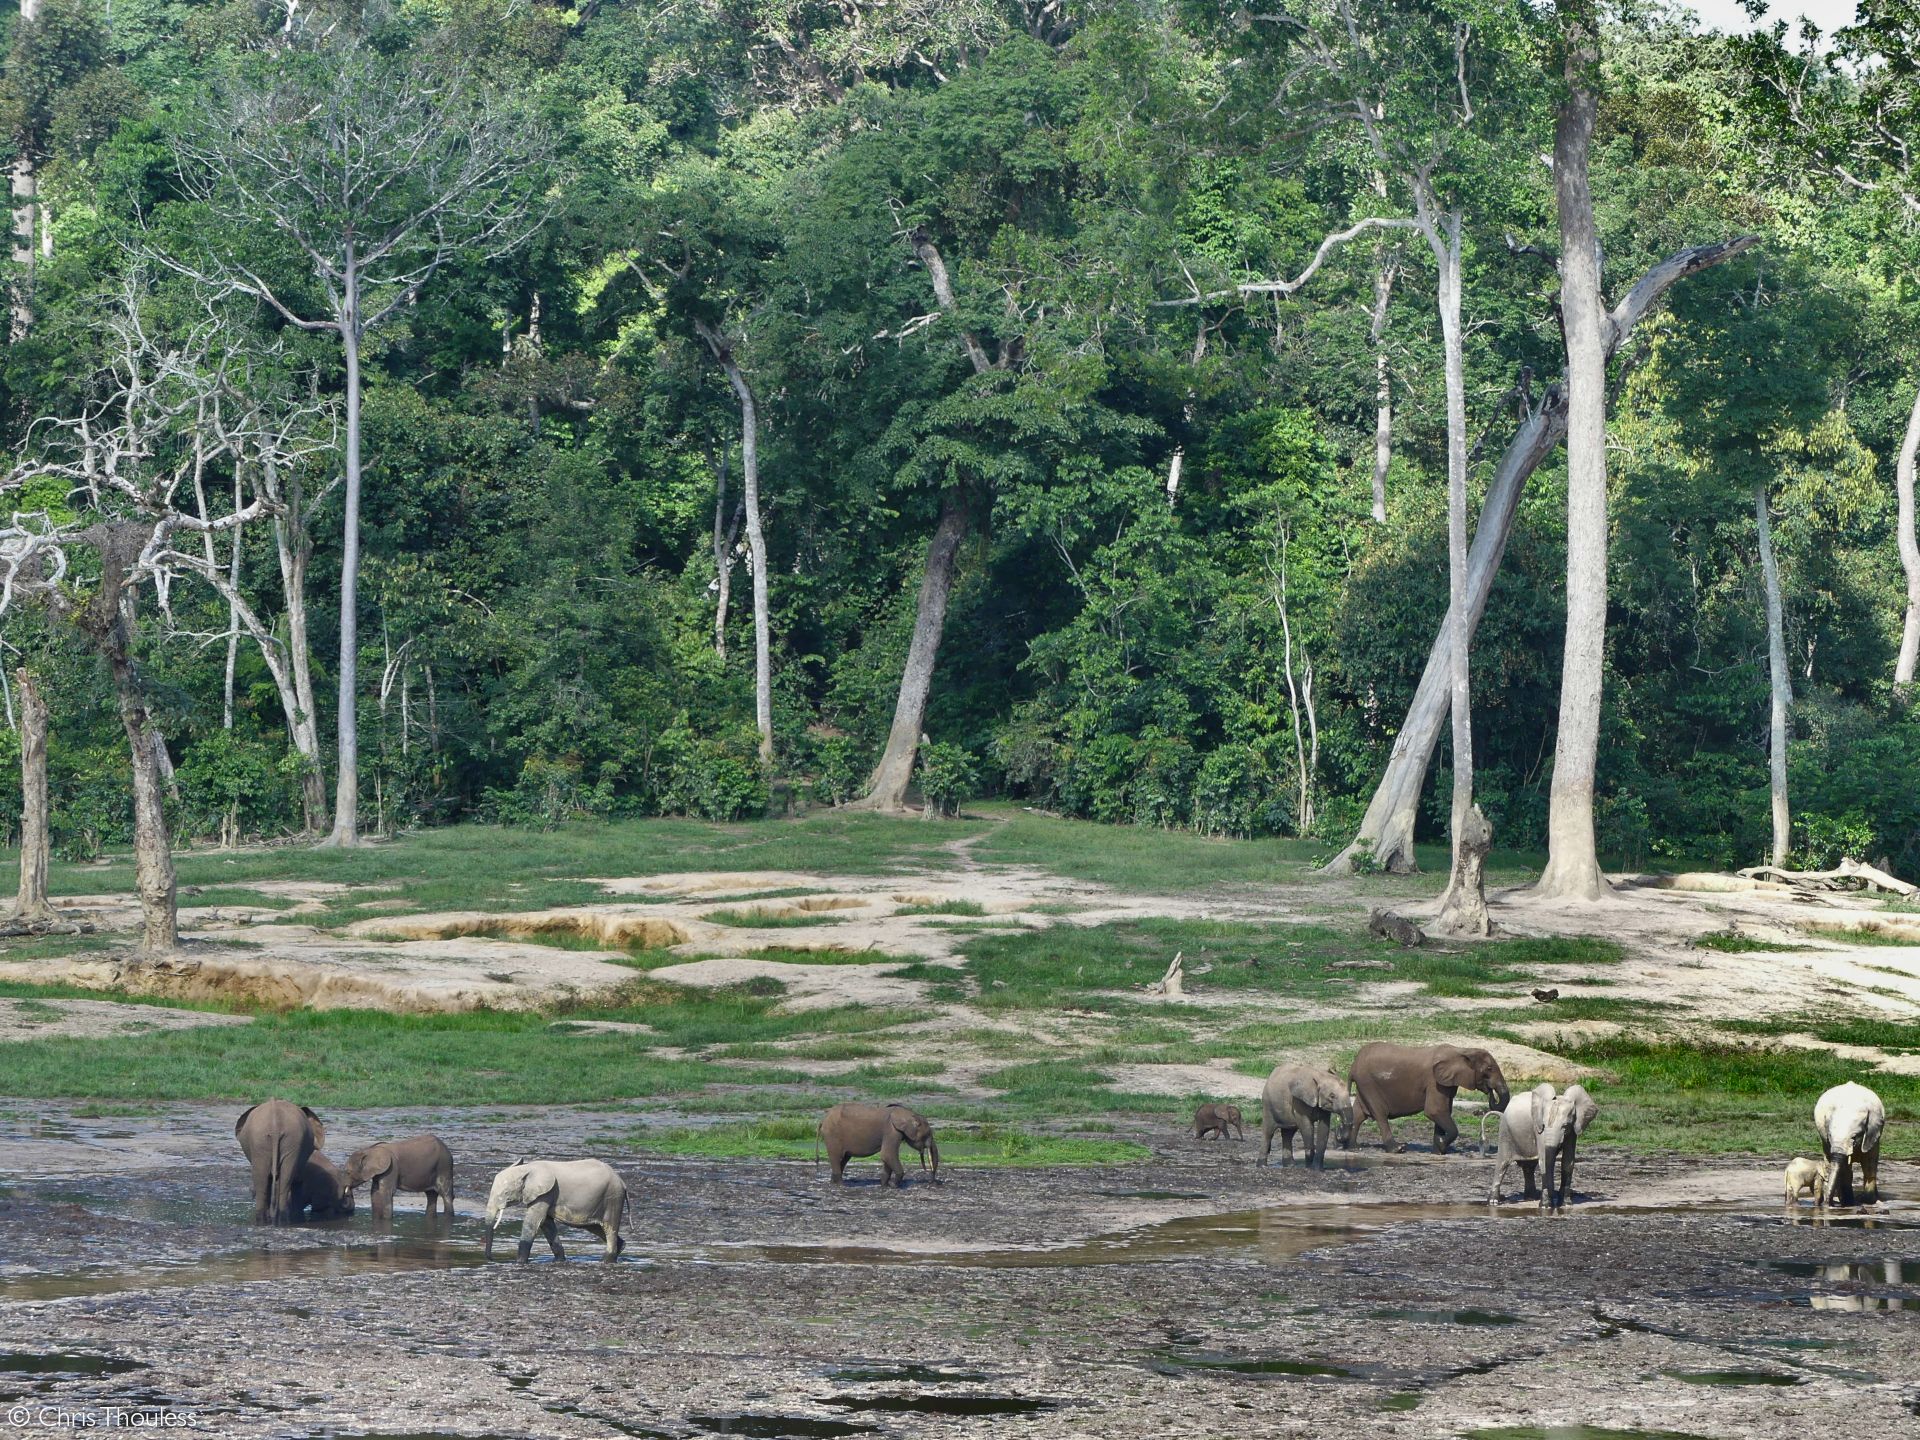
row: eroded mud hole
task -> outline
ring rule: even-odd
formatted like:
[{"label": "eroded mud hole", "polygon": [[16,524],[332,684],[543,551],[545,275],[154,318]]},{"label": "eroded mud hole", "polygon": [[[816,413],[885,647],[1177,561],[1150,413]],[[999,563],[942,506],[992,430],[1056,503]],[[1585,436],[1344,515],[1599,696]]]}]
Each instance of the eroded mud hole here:
[{"label": "eroded mud hole", "polygon": [[[491,1171],[520,1152],[577,1153],[607,1117],[518,1111],[467,1116],[445,1129],[457,1155],[458,1215],[436,1224],[407,1196],[390,1229],[376,1232],[367,1213],[326,1226],[255,1230],[226,1112],[172,1106],[166,1114],[94,1123],[50,1113],[0,1138],[0,1396],[11,1407],[159,1406],[195,1415],[204,1432],[253,1437],[693,1437],[1348,1435],[1527,1437],[1898,1435],[1913,1433],[1920,1395],[1920,1166],[1886,1166],[1887,1209],[1830,1218],[1781,1211],[1754,1166],[1602,1153],[1582,1157],[1582,1204],[1562,1220],[1480,1202],[1487,1163],[1470,1156],[1362,1161],[1327,1173],[1253,1168],[1249,1146],[1201,1145],[1141,1129],[1156,1158],[1109,1170],[954,1171],[948,1184],[888,1192],[869,1182],[832,1191],[811,1164],[622,1158],[634,1198],[627,1259],[482,1263],[479,1209]],[[382,1131],[418,1128],[419,1115],[330,1114],[337,1149]]]}]

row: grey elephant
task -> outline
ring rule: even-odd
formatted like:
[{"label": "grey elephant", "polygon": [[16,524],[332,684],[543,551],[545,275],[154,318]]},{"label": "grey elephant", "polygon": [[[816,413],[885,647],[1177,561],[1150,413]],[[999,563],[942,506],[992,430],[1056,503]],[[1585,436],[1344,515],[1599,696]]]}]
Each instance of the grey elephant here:
[{"label": "grey elephant", "polygon": [[1436,1152],[1446,1154],[1458,1137],[1458,1127],[1451,1116],[1455,1093],[1462,1088],[1480,1090],[1488,1096],[1489,1108],[1503,1111],[1511,1095],[1497,1060],[1487,1050],[1446,1045],[1412,1046],[1373,1041],[1361,1047],[1349,1069],[1349,1080],[1370,1117],[1378,1124],[1384,1148],[1392,1151],[1406,1148],[1392,1139],[1391,1119],[1423,1113],[1433,1124]]},{"label": "grey elephant", "polygon": [[1861,1169],[1863,1203],[1878,1202],[1877,1169],[1885,1117],[1884,1103],[1873,1090],[1850,1081],[1826,1090],[1816,1102],[1814,1119],[1829,1170],[1826,1203],[1838,1205],[1856,1204],[1852,1175],[1853,1164],[1857,1161]]},{"label": "grey elephant", "polygon": [[340,1168],[323,1153],[316,1149],[299,1169],[294,1189],[293,1204],[295,1218],[305,1216],[314,1220],[350,1218],[355,1208],[352,1190]]},{"label": "grey elephant", "polygon": [[1548,1106],[1557,1096],[1553,1085],[1542,1083],[1529,1091],[1512,1097],[1503,1111],[1488,1111],[1481,1121],[1482,1151],[1484,1155],[1486,1125],[1491,1120],[1498,1120],[1498,1148],[1496,1165],[1490,1181],[1488,1204],[1498,1204],[1501,1183],[1510,1165],[1518,1164],[1522,1174],[1523,1199],[1538,1199],[1536,1172],[1539,1161],[1539,1136]]},{"label": "grey elephant", "polygon": [[1548,1102],[1536,1120],[1542,1176],[1540,1208],[1558,1211],[1571,1201],[1577,1140],[1598,1115],[1598,1107],[1584,1087],[1576,1083]]},{"label": "grey elephant", "polygon": [[304,1166],[325,1140],[325,1123],[311,1110],[278,1098],[257,1104],[242,1112],[235,1124],[235,1134],[251,1169],[253,1214],[256,1223],[289,1224],[299,1217],[294,1195]]},{"label": "grey elephant", "polygon": [[1296,1063],[1282,1063],[1271,1072],[1263,1088],[1261,1105],[1263,1141],[1260,1165],[1268,1164],[1275,1131],[1281,1134],[1285,1164],[1292,1164],[1295,1132],[1305,1130],[1305,1162],[1312,1168],[1323,1168],[1334,1116],[1340,1117],[1340,1146],[1350,1148],[1355,1127],[1353,1104],[1345,1083],[1330,1070]]},{"label": "grey elephant", "polygon": [[556,1260],[566,1259],[555,1228],[561,1223],[601,1235],[608,1263],[617,1260],[625,1245],[620,1230],[627,1204],[627,1187],[617,1172],[599,1159],[569,1161],[517,1161],[495,1174],[487,1202],[484,1231],[484,1256],[491,1260],[494,1235],[504,1212],[514,1206],[525,1206],[524,1222],[518,1245],[518,1260],[528,1262],[535,1237],[544,1235]]},{"label": "grey elephant", "polygon": [[377,1222],[391,1219],[394,1193],[401,1190],[426,1194],[426,1215],[434,1217],[437,1203],[450,1219],[453,1209],[453,1158],[447,1145],[433,1134],[423,1134],[396,1141],[382,1142],[354,1151],[347,1160],[346,1183],[350,1191],[368,1184],[373,1216]]},{"label": "grey elephant", "polygon": [[939,1151],[929,1122],[915,1111],[899,1102],[880,1105],[845,1101],[830,1108],[821,1119],[817,1134],[831,1166],[831,1184],[842,1184],[848,1159],[879,1154],[883,1168],[882,1186],[904,1186],[907,1174],[898,1156],[903,1142],[918,1153],[923,1171],[931,1158],[931,1179],[939,1182]]},{"label": "grey elephant", "polygon": [[1209,1102],[1197,1107],[1193,1119],[1194,1137],[1198,1139],[1205,1138],[1211,1133],[1225,1140],[1231,1133],[1233,1138],[1244,1139],[1243,1117],[1240,1108],[1234,1105]]}]

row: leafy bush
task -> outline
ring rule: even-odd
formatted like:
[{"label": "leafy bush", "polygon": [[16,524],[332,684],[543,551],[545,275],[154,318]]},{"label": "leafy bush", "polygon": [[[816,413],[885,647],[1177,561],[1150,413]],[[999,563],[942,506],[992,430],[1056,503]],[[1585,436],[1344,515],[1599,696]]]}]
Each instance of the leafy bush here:
[{"label": "leafy bush", "polygon": [[819,738],[813,745],[813,768],[812,793],[815,800],[827,805],[840,805],[857,797],[865,772],[859,745],[851,736],[835,735]]},{"label": "leafy bush", "polygon": [[747,729],[722,738],[700,738],[681,725],[661,735],[656,758],[661,767],[660,806],[662,812],[729,822],[764,815],[770,800],[769,786],[758,757],[756,733]]},{"label": "leafy bush", "polygon": [[978,766],[974,756],[963,747],[952,743],[930,741],[920,745],[918,757],[918,774],[920,790],[930,810],[941,815],[956,815],[964,801],[974,796],[979,784]]}]

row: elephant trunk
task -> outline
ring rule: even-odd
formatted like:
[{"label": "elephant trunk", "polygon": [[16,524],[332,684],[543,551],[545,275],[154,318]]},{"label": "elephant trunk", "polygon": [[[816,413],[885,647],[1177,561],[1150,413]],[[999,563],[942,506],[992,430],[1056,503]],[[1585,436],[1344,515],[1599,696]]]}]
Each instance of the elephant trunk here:
[{"label": "elephant trunk", "polygon": [[498,1212],[490,1207],[486,1215],[484,1229],[483,1259],[491,1259],[496,1228],[500,1217]]}]

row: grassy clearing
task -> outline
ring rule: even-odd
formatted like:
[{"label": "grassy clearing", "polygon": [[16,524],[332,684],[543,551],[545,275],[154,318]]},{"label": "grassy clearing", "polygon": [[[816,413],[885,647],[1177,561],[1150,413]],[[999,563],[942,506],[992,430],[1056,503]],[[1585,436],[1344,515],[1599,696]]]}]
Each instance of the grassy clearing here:
[{"label": "grassy clearing", "polygon": [[1904,948],[1920,948],[1920,941],[1871,929],[1809,923],[1804,923],[1800,926],[1811,936],[1853,946],[1866,946]]},{"label": "grassy clearing", "polygon": [[[1116,1164],[1147,1159],[1151,1151],[1131,1142],[1038,1135],[1022,1129],[987,1126],[972,1134],[935,1127],[943,1167],[952,1164],[978,1168],[1004,1168]],[[738,1158],[801,1160],[813,1159],[817,1153],[816,1119],[797,1117],[695,1128],[641,1128],[609,1141],[620,1148],[654,1154],[731,1159]],[[911,1151],[902,1151],[902,1160],[914,1172],[918,1162]],[[854,1174],[863,1174],[857,1159]],[[877,1159],[865,1163],[878,1167]]]},{"label": "grassy clearing", "polygon": [[207,887],[183,887],[179,897],[182,908],[239,908],[281,911],[290,909],[300,902],[292,897],[239,886],[211,886]]},{"label": "grassy clearing", "polygon": [[946,916],[981,917],[987,914],[985,907],[977,902],[955,899],[950,899],[931,903],[907,905],[901,907],[894,913],[905,916]]},{"label": "grassy clearing", "polygon": [[1811,1031],[1819,1039],[1828,1043],[1868,1046],[1891,1052],[1920,1050],[1920,1023],[1861,1017],[1851,1017],[1820,1022]]},{"label": "grassy clearing", "polygon": [[[1098,926],[979,936],[966,944],[968,968],[979,985],[980,1003],[990,1009],[1050,1007],[1065,1001],[1111,1011],[1117,1002],[1104,992],[1134,990],[1158,979],[1175,952],[1184,954],[1189,984],[1308,1000],[1328,1000],[1350,995],[1357,984],[1387,980],[1417,982],[1439,996],[1487,995],[1489,986],[1528,983],[1543,967],[1616,964],[1623,952],[1612,942],[1593,939],[1496,941],[1452,951],[1433,946],[1408,951],[1353,927],[1144,919]],[[1354,960],[1392,967],[1340,971],[1331,965]]]},{"label": "grassy clearing", "polygon": [[1707,1152],[1818,1153],[1812,1121],[1813,1104],[1825,1089],[1848,1080],[1864,1081],[1881,1095],[1890,1117],[1882,1152],[1893,1159],[1920,1156],[1920,1078],[1871,1071],[1863,1075],[1858,1064],[1814,1051],[1773,1049],[1705,1040],[1643,1039],[1620,1036],[1569,1045],[1561,1052],[1575,1062],[1600,1068],[1606,1077],[1590,1085],[1603,1110],[1596,1141],[1635,1148]]},{"label": "grassy clearing", "polygon": [[1792,952],[1804,950],[1808,947],[1771,941],[1729,932],[1718,932],[1694,938],[1693,947],[1726,953]]}]

